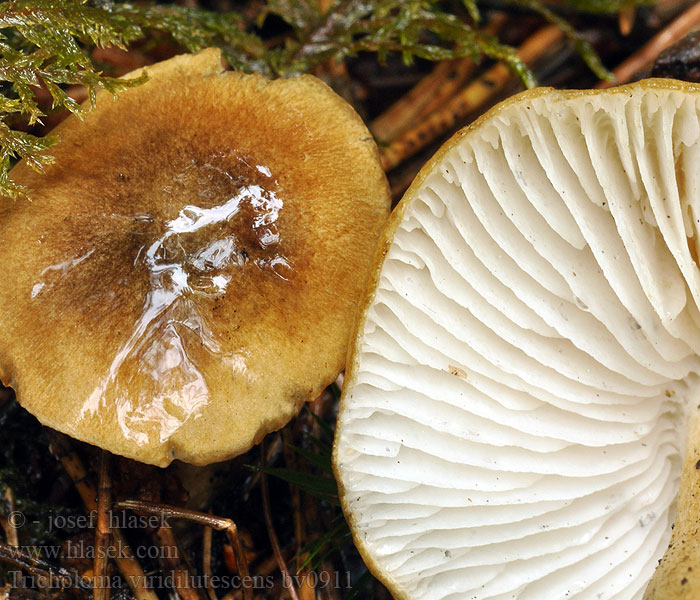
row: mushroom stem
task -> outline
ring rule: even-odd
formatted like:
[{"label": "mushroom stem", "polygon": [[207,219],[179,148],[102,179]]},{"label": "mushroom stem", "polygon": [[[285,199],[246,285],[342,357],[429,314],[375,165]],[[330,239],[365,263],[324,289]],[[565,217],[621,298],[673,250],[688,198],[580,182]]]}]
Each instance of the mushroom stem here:
[{"label": "mushroom stem", "polygon": [[[126,500],[115,504],[116,508],[157,515],[164,519],[175,518],[187,520],[220,531],[224,531],[233,548],[236,558],[238,569],[242,579],[249,582],[250,578],[248,566],[236,523],[231,519],[219,517],[200,512],[168,505],[135,500]],[[252,600],[252,591],[250,587],[243,585],[243,595],[246,600]]]},{"label": "mushroom stem", "polygon": [[[72,449],[68,438],[64,435],[44,427],[44,431],[50,443],[53,453],[61,462],[68,475],[72,480],[88,512],[93,512],[97,510],[97,493],[94,487],[90,482],[85,468],[81,460]],[[116,564],[137,600],[158,600],[157,595],[147,587],[147,578],[128,543],[119,529],[112,529],[112,542],[109,552],[114,554]]]},{"label": "mushroom stem", "polygon": [[108,557],[108,551],[111,533],[109,522],[109,513],[112,501],[112,488],[110,474],[110,463],[111,456],[109,452],[102,450],[100,460],[97,506],[97,522],[95,540],[94,577],[94,589],[93,600],[110,600],[110,590],[109,577],[107,577]]},{"label": "mushroom stem", "polygon": [[680,490],[678,496],[676,518],[671,539],[668,547],[645,591],[644,600],[676,600],[697,598],[700,591],[700,529],[700,478],[700,406],[690,414],[687,435],[685,461],[681,476]]},{"label": "mushroom stem", "polygon": [[[512,78],[512,73],[508,67],[502,63],[498,63],[486,71],[447,103],[442,110],[434,112],[425,120],[399,137],[381,152],[382,165],[385,171],[389,171],[449,130],[469,114],[482,107],[499,93]],[[562,39],[563,35],[558,27],[551,25],[542,28],[524,42],[518,50],[518,56],[528,65],[532,64]]]}]

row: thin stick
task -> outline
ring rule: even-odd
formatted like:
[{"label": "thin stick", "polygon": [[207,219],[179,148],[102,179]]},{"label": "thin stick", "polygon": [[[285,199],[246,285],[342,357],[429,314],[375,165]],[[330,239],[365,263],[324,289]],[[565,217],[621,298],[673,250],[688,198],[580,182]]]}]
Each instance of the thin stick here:
[{"label": "thin stick", "polygon": [[[301,496],[299,488],[290,483],[290,497],[294,527],[294,538],[296,545],[296,557],[294,569],[297,576],[301,576],[297,579],[299,600],[307,600],[316,597],[314,579],[305,575],[311,570],[308,565],[302,574],[301,567],[306,558],[306,554],[302,554],[301,550],[306,538],[305,525],[302,510]],[[286,428],[282,430],[283,449],[285,464],[290,469],[299,471],[299,465],[293,447],[293,441],[290,429]],[[306,503],[307,507],[311,503]]]},{"label": "thin stick", "polygon": [[92,58],[97,61],[110,64],[114,69],[114,74],[119,77],[138,68],[148,65],[152,62],[148,57],[135,50],[126,50],[113,46],[107,47],[97,47],[92,52]]},{"label": "thin stick", "polygon": [[369,128],[377,140],[386,143],[390,142],[409,127],[421,109],[429,102],[431,97],[436,94],[443,81],[448,77],[449,73],[465,62],[465,59],[441,61],[408,92],[370,123]]},{"label": "thin stick", "polygon": [[0,561],[6,562],[12,564],[25,570],[38,578],[43,578],[51,588],[57,584],[61,587],[66,588],[75,588],[83,590],[92,590],[92,584],[90,580],[82,577],[77,573],[62,567],[55,566],[39,557],[31,554],[23,549],[11,546],[7,544],[0,542]]},{"label": "thin stick", "polygon": [[425,162],[419,156],[414,158],[404,161],[399,168],[395,169],[389,180],[392,197],[394,203],[399,201],[413,181]]},{"label": "thin stick", "polygon": [[[273,555],[266,558],[256,566],[256,573],[265,576],[272,574],[278,567],[277,558]],[[283,556],[291,557],[293,555],[294,549],[292,544],[289,544],[281,550]]]},{"label": "thin stick", "polygon": [[[326,596],[328,600],[340,600],[341,598],[339,591],[341,584],[341,582],[337,580],[340,573],[325,561],[323,561],[320,566],[319,581],[332,581],[335,577],[335,585],[329,585],[325,586]],[[327,574],[324,579],[323,573]]]},{"label": "thin stick", "polygon": [[0,588],[0,600],[64,600],[65,595],[62,591],[56,590],[36,590],[24,587],[13,587],[10,583],[3,588]]},{"label": "thin stick", "polygon": [[[96,490],[89,481],[87,473],[81,460],[73,450],[66,436],[44,427],[45,434],[49,440],[54,454],[61,462],[64,468],[73,482],[88,512],[93,514],[97,509]],[[159,600],[155,592],[147,587],[147,578],[141,566],[135,557],[128,543],[119,529],[112,529],[112,544],[110,548],[110,553],[114,558],[116,564],[137,600]]]},{"label": "thin stick", "polygon": [[[495,97],[513,77],[511,71],[503,63],[498,63],[489,69],[447,103],[443,109],[433,113],[426,119],[380,152],[384,170],[389,171],[452,128],[456,123]],[[518,50],[518,55],[526,64],[531,65],[555,44],[563,39],[563,34],[558,27],[551,25],[539,30],[522,44]]]},{"label": "thin stick", "polygon": [[190,573],[185,561],[181,560],[182,552],[179,546],[172,530],[169,524],[165,521],[153,534],[154,540],[161,549],[160,559],[164,565],[170,572],[172,579],[174,589],[181,600],[205,600],[202,593],[196,588],[192,587]]},{"label": "thin stick", "polygon": [[[272,546],[273,552],[283,579],[284,587],[288,589],[292,600],[299,600],[299,598],[292,579],[290,575],[280,547],[279,541],[275,532],[271,514],[267,475],[261,471],[261,491],[262,495],[264,516],[269,538]],[[261,443],[261,453],[264,457],[264,443]]]},{"label": "thin stick", "polygon": [[206,590],[210,600],[218,600],[216,593],[212,586],[210,584],[212,572],[211,564],[212,554],[212,535],[213,529],[208,526],[203,526],[202,551],[202,571],[205,578],[206,586]]},{"label": "thin stick", "polygon": [[49,429],[45,428],[44,432],[50,443],[51,449],[54,456],[58,459],[73,482],[88,512],[97,510],[96,491],[89,481],[86,470],[81,460],[73,450],[69,441],[64,435]]},{"label": "thin stick", "polygon": [[[266,445],[265,454],[264,453],[266,463],[273,463],[282,450],[282,442],[280,437],[276,436],[270,444]],[[261,479],[261,471],[256,471],[250,479],[246,486],[244,494],[246,499],[251,491],[258,485]]]},{"label": "thin stick", "polygon": [[[1,517],[0,522],[5,532],[7,543],[11,546],[19,546],[18,528],[12,520]],[[8,514],[11,515],[15,512],[15,499],[13,491],[11,487],[7,487],[5,494],[5,499],[8,506]]]},{"label": "thin stick", "polygon": [[109,512],[111,507],[112,488],[110,474],[110,455],[107,451],[102,450],[100,461],[97,506],[97,522],[95,540],[95,555],[93,568],[94,574],[94,587],[93,600],[110,600],[110,586],[107,575],[108,559],[108,550],[111,536]]},{"label": "thin stick", "polygon": [[633,29],[636,13],[636,5],[630,4],[620,10],[618,16],[618,22],[620,33],[624,36],[628,36]]},{"label": "thin stick", "polygon": [[[294,536],[296,544],[297,566],[297,571],[303,560],[301,557],[301,548],[305,541],[304,523],[301,511],[301,498],[299,488],[290,483],[290,501],[293,515],[294,531]],[[288,469],[298,470],[298,467],[294,451],[292,448],[293,442],[289,429],[282,429],[283,453],[286,465]]]},{"label": "thin stick", "polygon": [[[234,550],[238,568],[243,580],[251,580],[244,550],[241,542],[236,523],[230,519],[215,516],[200,512],[168,505],[135,500],[126,500],[115,504],[116,508],[132,510],[136,512],[158,515],[165,519],[172,518],[184,519],[198,524],[207,526],[219,531],[224,531]],[[246,585],[243,589],[244,599],[252,600],[252,591]]]},{"label": "thin stick", "polygon": [[629,57],[613,70],[615,82],[601,81],[595,87],[599,89],[607,88],[613,85],[629,82],[636,74],[649,66],[661,52],[683,37],[700,24],[700,1],[690,7],[656,35],[640,49]]},{"label": "thin stick", "polygon": [[[476,70],[476,63],[469,57],[440,61],[428,75],[424,77],[408,92],[392,105],[372,122],[369,127],[376,138],[381,141],[387,143],[392,141],[399,135],[410,128],[415,119],[430,114],[450,98]],[[482,32],[490,35],[497,33],[506,20],[505,14],[499,13],[491,19]]]}]

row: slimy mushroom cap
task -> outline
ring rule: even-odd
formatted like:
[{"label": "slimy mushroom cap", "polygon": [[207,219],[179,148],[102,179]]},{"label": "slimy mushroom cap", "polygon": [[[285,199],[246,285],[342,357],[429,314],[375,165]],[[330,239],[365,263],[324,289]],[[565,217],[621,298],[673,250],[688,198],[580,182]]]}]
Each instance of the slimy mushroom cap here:
[{"label": "slimy mushroom cap", "polygon": [[224,70],[218,50],[207,50],[195,55],[180,56],[145,69],[149,80],[114,99],[107,93],[98,93],[97,106],[80,120],[71,116],[54,131],[61,141],[52,151],[56,161],[40,176],[22,162],[12,170],[13,179],[27,187],[30,198],[0,203],[0,260],[5,274],[0,292],[0,379],[15,389],[19,402],[46,425],[103,448],[150,464],[167,465],[174,457],[200,465],[237,455],[289,420],[306,400],[313,399],[342,369],[356,304],[362,293],[376,239],[388,213],[390,198],[374,142],[357,113],[320,81],[309,76],[274,81]]}]

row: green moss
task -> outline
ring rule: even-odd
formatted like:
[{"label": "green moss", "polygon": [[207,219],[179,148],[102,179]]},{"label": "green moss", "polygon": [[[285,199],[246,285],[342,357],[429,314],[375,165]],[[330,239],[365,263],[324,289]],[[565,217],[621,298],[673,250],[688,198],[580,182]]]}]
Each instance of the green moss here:
[{"label": "green moss", "polygon": [[[37,123],[44,115],[36,100],[36,86],[44,85],[51,95],[54,109],[67,109],[79,115],[81,108],[63,91],[66,85],[80,84],[86,86],[92,99],[99,88],[116,94],[143,81],[139,79],[126,81],[105,76],[91,60],[89,51],[94,47],[116,46],[126,48],[135,41],[166,36],[190,52],[210,46],[220,47],[232,68],[275,76],[309,72],[329,58],[341,59],[362,52],[374,52],[381,62],[390,53],[399,53],[407,64],[418,58],[437,61],[461,56],[486,57],[506,62],[528,87],[536,84],[533,75],[512,48],[473,28],[479,19],[478,0],[464,0],[452,3],[435,0],[335,0],[327,12],[321,13],[318,0],[271,0],[251,9],[257,14],[245,18],[236,13],[218,13],[176,5],[82,0],[18,0],[0,3],[0,194],[11,197],[24,193],[7,174],[13,162],[22,157],[39,172],[50,160],[48,150],[56,139],[40,138],[16,129],[14,123]],[[545,7],[539,0],[510,0],[514,3],[535,10],[563,29],[598,76],[609,76],[592,48],[572,30],[569,24]],[[575,9],[596,12],[614,12],[631,4],[646,4],[649,0],[564,0]],[[268,15],[276,15],[288,24],[291,31],[277,44],[262,39],[256,32]]]}]

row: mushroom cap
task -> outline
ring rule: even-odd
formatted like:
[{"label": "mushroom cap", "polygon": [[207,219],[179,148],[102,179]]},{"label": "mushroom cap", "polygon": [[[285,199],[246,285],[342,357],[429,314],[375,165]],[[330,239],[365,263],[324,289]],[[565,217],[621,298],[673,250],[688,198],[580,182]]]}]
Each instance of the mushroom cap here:
[{"label": "mushroom cap", "polygon": [[343,367],[354,316],[369,273],[376,241],[389,211],[390,196],[374,142],[357,113],[325,85],[311,75],[276,81],[224,70],[218,49],[180,56],[145,69],[150,80],[123,93],[116,101],[107,93],[98,94],[96,107],[81,120],[71,116],[55,130],[61,141],[52,151],[56,161],[41,176],[19,162],[11,177],[28,188],[30,200],[4,200],[0,205],[0,261],[4,272],[0,295],[0,380],[15,389],[19,402],[44,424],[79,439],[142,462],[165,466],[176,458],[199,465],[226,459],[246,451],[267,433],[283,426],[301,407],[331,383]]},{"label": "mushroom cap", "polygon": [[[509,99],[449,140],[421,171],[387,224],[349,359],[338,420],[333,457],[342,506],[364,561],[398,599],[475,600],[593,598],[640,599],[670,538],[685,446],[686,420],[697,408],[700,385],[700,270],[697,263],[700,225],[700,87],[667,80],[651,80],[604,91],[532,90]],[[684,459],[697,461],[697,451]]]}]

